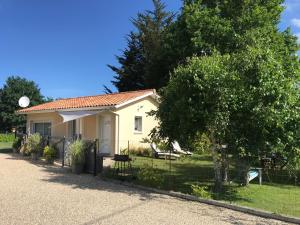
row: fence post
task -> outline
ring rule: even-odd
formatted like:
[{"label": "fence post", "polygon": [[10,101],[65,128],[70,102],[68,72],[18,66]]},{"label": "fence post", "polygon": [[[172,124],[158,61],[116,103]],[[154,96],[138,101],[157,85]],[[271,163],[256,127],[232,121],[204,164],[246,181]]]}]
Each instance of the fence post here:
[{"label": "fence post", "polygon": [[97,144],[98,140],[96,139],[95,138],[93,146],[94,150],[94,176],[97,176]]},{"label": "fence post", "polygon": [[64,167],[65,151],[65,135],[63,138],[63,145],[62,158],[62,167]]}]

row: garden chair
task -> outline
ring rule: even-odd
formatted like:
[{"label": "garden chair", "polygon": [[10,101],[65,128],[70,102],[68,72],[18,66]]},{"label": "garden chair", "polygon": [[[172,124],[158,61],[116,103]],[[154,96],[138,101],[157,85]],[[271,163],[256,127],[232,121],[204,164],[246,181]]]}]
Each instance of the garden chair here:
[{"label": "garden chair", "polygon": [[166,160],[167,158],[171,159],[172,157],[176,159],[176,158],[180,158],[180,155],[168,152],[164,152],[159,149],[155,143],[151,143],[151,145],[150,145],[155,157],[155,158],[164,157]]},{"label": "garden chair", "polygon": [[177,153],[185,155],[192,155],[192,152],[182,149],[177,141],[175,141],[171,143],[173,148],[173,150],[176,154]]}]

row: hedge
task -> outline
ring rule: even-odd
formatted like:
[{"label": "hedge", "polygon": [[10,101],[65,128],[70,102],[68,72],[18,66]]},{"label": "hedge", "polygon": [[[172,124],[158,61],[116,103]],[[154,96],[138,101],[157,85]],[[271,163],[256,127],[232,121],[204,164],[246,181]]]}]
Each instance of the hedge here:
[{"label": "hedge", "polygon": [[11,133],[7,133],[9,134],[0,134],[0,142],[13,142],[15,139],[15,134]]}]

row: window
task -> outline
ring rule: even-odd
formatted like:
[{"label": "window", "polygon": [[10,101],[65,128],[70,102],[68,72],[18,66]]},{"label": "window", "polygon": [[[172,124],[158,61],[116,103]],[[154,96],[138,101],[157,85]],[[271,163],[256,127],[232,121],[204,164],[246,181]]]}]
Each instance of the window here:
[{"label": "window", "polygon": [[69,137],[75,137],[76,135],[76,120],[71,120],[73,121],[69,121],[68,124],[68,133]]},{"label": "window", "polygon": [[141,116],[137,116],[135,117],[134,126],[134,131],[137,132],[142,132],[142,117]]},{"label": "window", "polygon": [[33,129],[34,133],[38,133],[43,136],[51,136],[51,123],[39,122],[37,123],[33,123]]}]

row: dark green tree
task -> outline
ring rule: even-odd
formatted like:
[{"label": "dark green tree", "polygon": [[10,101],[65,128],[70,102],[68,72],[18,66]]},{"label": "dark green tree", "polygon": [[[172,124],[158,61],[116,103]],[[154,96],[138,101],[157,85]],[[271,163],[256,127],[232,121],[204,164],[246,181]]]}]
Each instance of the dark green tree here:
[{"label": "dark green tree", "polygon": [[19,98],[25,95],[30,98],[30,107],[44,102],[44,97],[41,95],[40,90],[36,84],[32,81],[27,80],[18,76],[12,76],[7,78],[6,82],[3,87],[0,91],[0,130],[3,132],[7,131],[11,131],[11,127],[15,127],[19,129],[24,129],[26,124],[25,117],[22,115],[16,115],[15,112],[16,110],[20,109],[18,102]]},{"label": "dark green tree", "polygon": [[[296,37],[288,29],[282,32],[278,28],[281,13],[283,9],[281,0],[252,1],[216,0],[192,0],[186,1],[181,13],[168,36],[169,50],[173,59],[174,65],[181,63],[172,76],[168,86],[162,90],[161,106],[156,114],[160,121],[159,134],[163,137],[167,137],[171,140],[178,139],[184,142],[193,139],[200,133],[207,133],[213,146],[212,151],[214,157],[216,180],[217,187],[221,182],[221,158],[217,151],[221,144],[228,143],[229,149],[236,160],[244,165],[243,171],[247,172],[252,160],[257,158],[263,152],[277,152],[287,157],[290,163],[299,162],[299,91],[299,84],[300,66],[297,52],[299,48]],[[190,55],[193,59],[187,60]]]},{"label": "dark green tree", "polygon": [[127,39],[127,47],[123,52],[122,56],[117,56],[118,63],[121,65],[119,67],[108,65],[116,74],[113,81],[112,80],[113,85],[117,87],[118,91],[138,90],[141,89],[154,88],[158,89],[166,85],[169,79],[169,74],[168,58],[164,52],[164,46],[165,38],[168,33],[168,29],[172,23],[174,16],[174,14],[165,10],[165,5],[159,0],[153,0],[154,10],[148,10],[143,13],[139,13],[136,18],[132,20],[136,30],[135,32],[131,32]]}]

